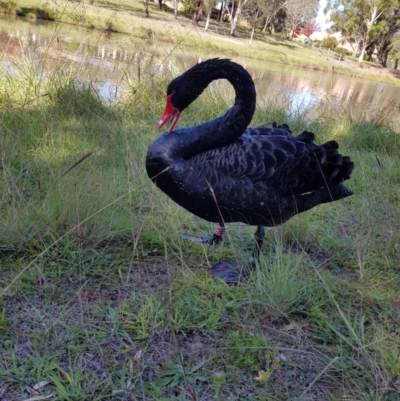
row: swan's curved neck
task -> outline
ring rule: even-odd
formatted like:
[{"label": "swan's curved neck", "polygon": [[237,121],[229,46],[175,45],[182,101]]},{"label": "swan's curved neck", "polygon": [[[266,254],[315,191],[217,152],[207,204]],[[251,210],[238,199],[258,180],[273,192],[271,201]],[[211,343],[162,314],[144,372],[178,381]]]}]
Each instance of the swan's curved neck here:
[{"label": "swan's curved neck", "polygon": [[224,115],[213,120],[196,126],[174,131],[170,135],[176,134],[180,136],[179,140],[180,146],[179,154],[182,158],[187,159],[197,154],[232,143],[242,135],[250,123],[254,113],[256,102],[256,93],[254,83],[248,72],[241,66],[232,62],[222,64],[222,68],[214,68],[208,71],[204,71],[204,78],[198,88],[198,96],[213,81],[219,79],[227,79],[233,86],[236,94],[234,104]]}]

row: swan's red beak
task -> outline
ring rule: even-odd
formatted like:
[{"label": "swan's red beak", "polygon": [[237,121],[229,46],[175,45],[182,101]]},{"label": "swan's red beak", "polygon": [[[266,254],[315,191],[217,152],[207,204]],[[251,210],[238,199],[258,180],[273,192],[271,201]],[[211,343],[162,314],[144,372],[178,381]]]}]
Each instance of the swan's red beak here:
[{"label": "swan's red beak", "polygon": [[179,110],[173,107],[171,100],[173,93],[169,95],[168,94],[166,101],[166,105],[162,116],[158,124],[158,128],[161,128],[166,122],[172,118],[171,124],[167,132],[169,133],[173,130],[179,119],[181,114]]}]

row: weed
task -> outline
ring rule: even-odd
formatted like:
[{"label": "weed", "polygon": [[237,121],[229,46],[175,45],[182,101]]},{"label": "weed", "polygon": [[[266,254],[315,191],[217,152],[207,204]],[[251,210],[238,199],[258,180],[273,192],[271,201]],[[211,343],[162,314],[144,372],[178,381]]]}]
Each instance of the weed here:
[{"label": "weed", "polygon": [[224,373],[220,371],[218,371],[214,373],[212,377],[213,387],[214,393],[217,400],[219,399],[219,395],[221,390],[221,386],[226,382],[226,378]]},{"label": "weed", "polygon": [[6,319],[6,313],[5,308],[2,308],[0,314],[0,335],[6,331],[7,320]]},{"label": "weed", "polygon": [[226,339],[226,346],[229,352],[225,357],[228,359],[231,364],[239,368],[246,368],[255,371],[261,369],[265,360],[265,352],[266,340],[259,334],[255,333],[251,327],[249,328],[242,323],[238,330],[230,331]]},{"label": "weed", "polygon": [[[197,382],[203,382],[207,380],[206,378],[199,373],[205,362],[201,360],[201,362],[193,366],[184,367],[181,363],[177,364],[170,363],[166,363],[157,373],[161,378],[157,382],[158,385],[162,387],[176,387],[189,384],[193,384]],[[183,357],[184,356],[180,355],[181,361],[183,361]]]}]

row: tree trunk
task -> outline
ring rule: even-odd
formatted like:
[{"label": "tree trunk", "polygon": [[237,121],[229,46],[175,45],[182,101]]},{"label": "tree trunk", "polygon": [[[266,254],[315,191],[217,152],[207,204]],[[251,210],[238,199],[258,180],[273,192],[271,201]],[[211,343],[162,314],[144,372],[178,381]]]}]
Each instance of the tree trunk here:
[{"label": "tree trunk", "polygon": [[205,28],[203,29],[208,30],[209,25],[212,11],[212,7],[210,7],[210,9],[207,15],[207,17],[205,27]]},{"label": "tree trunk", "polygon": [[289,33],[288,38],[290,41],[293,40],[294,34],[295,34],[298,27],[298,25],[293,19],[290,25],[288,25],[289,30],[290,29]]},{"label": "tree trunk", "polygon": [[195,0],[194,4],[195,6],[195,7],[192,19],[192,24],[197,26],[202,16],[202,11],[204,3],[204,1],[202,0]]},{"label": "tree trunk", "polygon": [[164,0],[158,0],[159,8],[161,11],[162,9],[162,1]]},{"label": "tree trunk", "polygon": [[236,13],[233,19],[231,19],[231,26],[230,35],[234,36],[235,34],[236,26],[237,28],[238,16],[240,14]]},{"label": "tree trunk", "polygon": [[[360,56],[360,53],[362,49],[362,44],[363,40],[359,38],[358,38],[356,42],[355,51],[354,49],[353,57],[358,57]],[[358,53],[358,56],[357,55]]]},{"label": "tree trunk", "polygon": [[149,5],[149,0],[143,0],[143,2],[145,9],[146,17],[149,17],[149,13],[148,9]]},{"label": "tree trunk", "polygon": [[256,11],[252,25],[252,28],[249,42],[249,46],[253,45],[252,44],[253,36],[254,36],[255,28],[259,14],[260,8],[258,7]]},{"label": "tree trunk", "polygon": [[390,49],[390,44],[392,43],[388,40],[384,40],[382,45],[378,47],[378,52],[377,57],[378,55],[378,60],[382,66],[386,68],[387,66],[387,61]]},{"label": "tree trunk", "polygon": [[365,46],[363,45],[360,53],[358,62],[361,63],[364,61],[365,50]]},{"label": "tree trunk", "polygon": [[255,30],[255,28],[253,25],[251,32],[249,43],[249,46],[253,45],[252,44],[252,42]]},{"label": "tree trunk", "polygon": [[384,52],[383,51],[383,56],[380,60],[381,65],[385,68],[387,67],[387,63],[388,55],[389,51],[388,50]]},{"label": "tree trunk", "polygon": [[372,10],[371,17],[369,21],[366,21],[367,29],[367,31],[363,39],[363,44],[360,55],[359,59],[359,63],[362,63],[364,58],[365,51],[369,43],[368,44],[368,39],[371,28],[381,14],[380,12],[378,15],[378,7],[374,6]]},{"label": "tree trunk", "polygon": [[177,19],[178,14],[178,10],[179,0],[173,0],[174,10],[174,19]]},{"label": "tree trunk", "polygon": [[237,26],[238,20],[240,16],[244,5],[246,4],[247,0],[239,0],[235,14],[233,18],[232,19],[233,11],[233,4],[235,3],[232,3],[231,22],[231,28],[230,33],[233,37]]},{"label": "tree trunk", "polygon": [[400,59],[395,59],[394,61],[395,65],[394,63],[394,69],[396,70],[398,68],[399,60]]},{"label": "tree trunk", "polygon": [[225,3],[223,0],[221,3],[221,8],[220,8],[217,20],[219,22],[221,22],[222,17],[224,8],[225,7]]},{"label": "tree trunk", "polygon": [[295,29],[297,28],[293,29],[290,30],[288,39],[291,41],[292,41],[295,33]]},{"label": "tree trunk", "polygon": [[269,19],[267,18],[265,18],[265,22],[261,32],[262,33],[264,34],[266,31],[267,26],[269,22]]}]

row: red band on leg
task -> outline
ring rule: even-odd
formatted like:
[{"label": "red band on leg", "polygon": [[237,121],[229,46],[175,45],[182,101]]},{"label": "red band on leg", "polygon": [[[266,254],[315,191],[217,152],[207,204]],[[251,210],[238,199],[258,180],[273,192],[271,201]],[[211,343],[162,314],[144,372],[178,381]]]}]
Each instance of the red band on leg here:
[{"label": "red band on leg", "polygon": [[214,233],[214,234],[222,237],[226,230],[226,227],[221,227],[223,226],[218,225],[215,230]]}]

